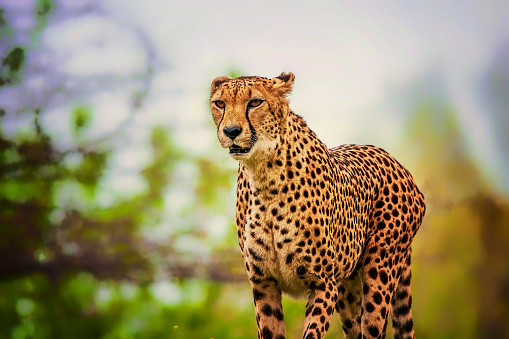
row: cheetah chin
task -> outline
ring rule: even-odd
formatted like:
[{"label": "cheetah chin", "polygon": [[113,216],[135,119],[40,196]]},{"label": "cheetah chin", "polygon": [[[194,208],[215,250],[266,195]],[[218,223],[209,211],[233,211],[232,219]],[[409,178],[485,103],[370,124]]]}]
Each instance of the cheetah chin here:
[{"label": "cheetah chin", "polygon": [[233,145],[229,147],[229,154],[234,155],[242,154],[246,154],[250,152],[252,148],[253,147],[243,148],[242,147],[235,145]]}]

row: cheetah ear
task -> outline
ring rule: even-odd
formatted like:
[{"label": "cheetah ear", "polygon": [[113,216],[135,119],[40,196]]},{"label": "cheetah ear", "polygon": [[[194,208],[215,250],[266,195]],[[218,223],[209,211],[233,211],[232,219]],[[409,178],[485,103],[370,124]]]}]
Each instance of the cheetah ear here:
[{"label": "cheetah ear", "polygon": [[293,73],[289,72],[287,73],[283,72],[278,76],[272,79],[273,83],[273,88],[279,91],[284,94],[289,94],[292,90],[293,85],[295,77]]},{"label": "cheetah ear", "polygon": [[212,93],[222,84],[232,79],[226,76],[220,76],[222,77],[218,77],[213,80],[211,86],[211,93]]}]

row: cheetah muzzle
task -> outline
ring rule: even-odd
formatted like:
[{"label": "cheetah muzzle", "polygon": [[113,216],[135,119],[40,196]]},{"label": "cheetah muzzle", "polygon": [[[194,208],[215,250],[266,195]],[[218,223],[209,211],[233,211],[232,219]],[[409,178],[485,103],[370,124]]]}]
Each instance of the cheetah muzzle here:
[{"label": "cheetah muzzle", "polygon": [[293,296],[304,296],[308,297],[302,338],[309,339],[324,338],[335,310],[340,316],[346,338],[384,338],[390,313],[396,338],[414,338],[411,305],[411,243],[422,222],[425,211],[424,199],[410,173],[395,159],[381,148],[367,145],[344,145],[330,149],[325,146],[302,118],[291,111],[286,96],[291,92],[295,76],[291,73],[284,73],[271,79],[255,76],[234,78],[220,77],[213,80],[211,87],[210,108],[216,126],[219,142],[239,164],[237,187],[236,222],[239,245],[253,293],[259,339],[282,339],[286,337],[281,297],[283,292]]}]

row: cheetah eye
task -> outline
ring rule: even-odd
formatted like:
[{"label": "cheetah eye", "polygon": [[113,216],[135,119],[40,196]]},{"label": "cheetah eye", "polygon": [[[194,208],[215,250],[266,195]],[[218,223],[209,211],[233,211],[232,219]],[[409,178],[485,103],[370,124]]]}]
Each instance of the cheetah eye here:
[{"label": "cheetah eye", "polygon": [[215,103],[216,107],[220,108],[224,108],[225,107],[225,103],[224,102],[220,100],[216,100],[215,102],[214,100],[214,105]]},{"label": "cheetah eye", "polygon": [[250,101],[249,100],[248,107],[250,107],[250,108],[259,106],[263,101],[263,100],[258,99],[254,99]]}]

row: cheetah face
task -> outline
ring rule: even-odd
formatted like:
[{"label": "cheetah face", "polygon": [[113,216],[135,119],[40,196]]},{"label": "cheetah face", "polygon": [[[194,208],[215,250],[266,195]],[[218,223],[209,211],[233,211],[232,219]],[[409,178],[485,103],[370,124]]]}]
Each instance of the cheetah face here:
[{"label": "cheetah face", "polygon": [[270,155],[276,148],[285,130],[286,120],[289,110],[286,95],[290,93],[294,78],[292,73],[283,73],[279,76],[272,79],[258,77],[243,77],[232,79],[228,77],[219,77],[213,80],[211,90],[210,106],[213,118],[217,128],[217,135],[222,148],[229,148],[229,154],[236,160],[247,162],[251,160],[259,160]]}]

